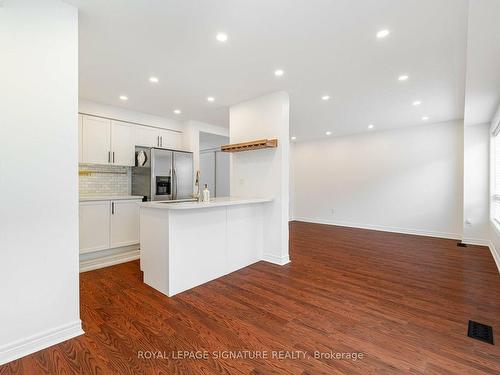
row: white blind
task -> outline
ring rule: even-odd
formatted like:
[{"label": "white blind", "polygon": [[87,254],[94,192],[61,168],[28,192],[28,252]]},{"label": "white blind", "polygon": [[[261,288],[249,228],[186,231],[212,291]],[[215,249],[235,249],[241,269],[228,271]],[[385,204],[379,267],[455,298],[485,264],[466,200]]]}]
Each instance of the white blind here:
[{"label": "white blind", "polygon": [[492,215],[494,220],[500,224],[500,136],[498,132],[494,132],[492,145],[493,151],[493,180]]},{"label": "white blind", "polygon": [[498,135],[493,138],[494,166],[494,185],[493,194],[495,195],[499,195],[500,197],[500,135]]}]

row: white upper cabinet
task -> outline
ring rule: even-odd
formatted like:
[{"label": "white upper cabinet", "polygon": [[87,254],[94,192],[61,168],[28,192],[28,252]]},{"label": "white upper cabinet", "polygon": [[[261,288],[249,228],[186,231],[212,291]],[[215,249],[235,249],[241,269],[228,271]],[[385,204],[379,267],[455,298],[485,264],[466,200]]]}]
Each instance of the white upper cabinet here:
[{"label": "white upper cabinet", "polygon": [[117,121],[111,121],[111,163],[114,164],[124,166],[135,166],[135,126],[131,124]]},{"label": "white upper cabinet", "polygon": [[111,121],[106,119],[84,115],[82,117],[82,132],[81,146],[82,144],[81,161],[85,163],[106,164],[110,163],[111,153],[110,147],[111,139]]},{"label": "white upper cabinet", "polygon": [[177,132],[173,131],[150,127],[144,126],[135,126],[136,130],[135,141],[136,146],[154,147],[170,149],[180,150],[182,145],[182,133]]},{"label": "white upper cabinet", "polygon": [[86,115],[79,115],[78,133],[79,135],[79,162],[91,164],[105,164],[125,166],[135,166],[135,146],[154,147],[177,150],[182,150],[182,133],[153,127],[137,125],[125,122]]},{"label": "white upper cabinet", "polygon": [[182,134],[177,132],[166,130],[159,130],[160,142],[160,147],[163,148],[169,149],[180,150],[182,146]]},{"label": "white upper cabinet", "polygon": [[158,129],[150,127],[142,126],[135,126],[135,145],[139,146],[150,147],[160,147],[159,140],[159,134]]}]

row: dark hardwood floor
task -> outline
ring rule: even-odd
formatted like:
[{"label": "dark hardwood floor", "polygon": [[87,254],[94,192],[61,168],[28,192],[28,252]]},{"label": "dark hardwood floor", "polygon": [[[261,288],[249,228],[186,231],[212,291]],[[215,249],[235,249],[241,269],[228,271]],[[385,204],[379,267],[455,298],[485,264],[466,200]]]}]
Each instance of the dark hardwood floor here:
[{"label": "dark hardwood floor", "polygon": [[[500,369],[500,277],[489,250],[481,246],[456,247],[457,241],[295,222],[291,226],[290,238],[292,263],[283,267],[261,262],[171,298],[164,296],[143,283],[138,261],[81,274],[81,314],[86,334],[0,367],[1,374],[333,374],[499,374]],[[466,337],[468,319],[492,325],[498,345],[491,345]],[[314,358],[314,352],[362,353],[363,358],[349,359]],[[218,358],[229,351],[252,357],[294,354],[300,358],[238,359]],[[172,351],[209,351],[208,358],[190,359],[172,358]],[[146,358],[153,354],[168,358]]]}]

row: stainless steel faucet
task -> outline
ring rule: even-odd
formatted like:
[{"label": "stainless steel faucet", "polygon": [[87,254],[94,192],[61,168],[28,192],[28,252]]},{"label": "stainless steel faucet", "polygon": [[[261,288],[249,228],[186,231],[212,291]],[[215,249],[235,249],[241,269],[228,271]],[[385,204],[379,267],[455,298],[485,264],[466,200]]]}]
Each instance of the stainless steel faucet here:
[{"label": "stainless steel faucet", "polygon": [[200,177],[201,175],[200,170],[197,170],[196,175],[195,181],[196,191],[193,195],[193,197],[198,199],[198,201],[201,201],[200,186]]}]

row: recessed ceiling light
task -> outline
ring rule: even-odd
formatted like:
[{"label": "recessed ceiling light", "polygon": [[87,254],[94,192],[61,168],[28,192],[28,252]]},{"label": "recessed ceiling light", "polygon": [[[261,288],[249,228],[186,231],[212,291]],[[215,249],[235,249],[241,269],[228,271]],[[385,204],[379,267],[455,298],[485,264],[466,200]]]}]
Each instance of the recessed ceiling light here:
[{"label": "recessed ceiling light", "polygon": [[377,38],[380,39],[387,37],[390,33],[391,32],[387,29],[383,29],[383,30],[378,31],[376,35]]},{"label": "recessed ceiling light", "polygon": [[328,136],[332,134],[332,132],[330,131],[326,131],[325,135],[326,134]]},{"label": "recessed ceiling light", "polygon": [[404,81],[408,80],[409,76],[405,74],[401,75],[398,77],[399,82],[400,81]]},{"label": "recessed ceiling light", "polygon": [[178,114],[176,115],[181,114],[181,110],[177,109],[175,109],[174,112],[173,110],[174,114]]},{"label": "recessed ceiling light", "polygon": [[216,34],[216,40],[223,43],[227,41],[228,39],[228,38],[227,34],[220,32]]},{"label": "recessed ceiling light", "polygon": [[291,139],[292,140],[296,140],[296,136],[292,136]]},{"label": "recessed ceiling light", "polygon": [[374,127],[374,125],[373,124],[369,124],[368,127],[368,129],[373,129]]},{"label": "recessed ceiling light", "polygon": [[207,101],[210,102],[214,102],[215,100],[215,98],[211,96],[209,96],[208,98],[207,96]]},{"label": "recessed ceiling light", "polygon": [[128,97],[124,95],[120,95],[122,96],[119,96],[119,99],[123,101],[127,101],[128,99]]},{"label": "recessed ceiling light", "polygon": [[330,96],[328,95],[324,95],[320,98],[324,101],[328,101],[330,98]]},{"label": "recessed ceiling light", "polygon": [[149,79],[150,82],[154,83],[158,83],[159,81],[159,79],[157,77],[151,76]]},{"label": "recessed ceiling light", "polygon": [[280,77],[284,75],[284,71],[281,69],[277,69],[276,71],[275,69],[274,75],[278,77]]},{"label": "recessed ceiling light", "polygon": [[412,104],[414,106],[418,106],[423,103],[419,100],[415,100],[417,101],[413,101]]},{"label": "recessed ceiling light", "polygon": [[429,117],[428,116],[424,116],[423,115],[422,120],[425,121],[429,120]]}]

